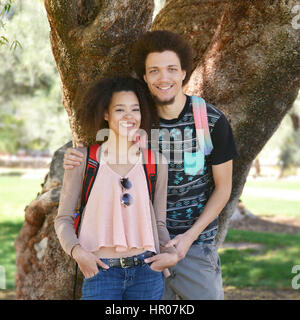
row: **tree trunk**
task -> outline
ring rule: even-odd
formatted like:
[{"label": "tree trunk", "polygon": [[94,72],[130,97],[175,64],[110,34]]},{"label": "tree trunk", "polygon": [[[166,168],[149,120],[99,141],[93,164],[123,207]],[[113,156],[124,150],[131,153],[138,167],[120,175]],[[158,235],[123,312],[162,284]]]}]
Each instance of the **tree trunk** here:
[{"label": "tree trunk", "polygon": [[[226,235],[229,220],[236,206],[253,160],[276,129],[283,117],[292,105],[298,91],[300,70],[299,65],[299,31],[292,28],[292,8],[297,4],[297,0],[291,1],[231,0],[227,1],[203,0],[169,0],[154,21],[152,29],[167,29],[183,35],[190,41],[194,49],[195,69],[185,91],[190,94],[200,95],[223,111],[231,123],[238,147],[239,157],[234,163],[233,188],[230,201],[220,215],[219,231],[217,236],[218,246],[222,243]],[[45,4],[51,29],[51,44],[62,82],[63,102],[70,119],[71,128],[75,138],[85,142],[92,142],[94,137],[85,136],[74,118],[83,90],[89,83],[105,75],[118,74],[129,71],[127,60],[131,45],[144,32],[150,28],[154,1],[133,0],[122,0],[102,1],[98,0],[64,1],[45,0]],[[50,170],[40,195],[26,208],[24,225],[16,242],[17,260],[18,269],[16,279],[17,299],[70,299],[72,294],[74,262],[61,249],[53,229],[53,220],[56,215],[63,175],[62,160],[66,145],[55,153]]]},{"label": "tree trunk", "polygon": [[222,110],[229,120],[232,126],[238,147],[239,158],[234,161],[233,186],[230,200],[219,217],[219,230],[217,236],[218,247],[224,241],[230,218],[236,207],[253,160],[277,128],[283,117],[291,107],[298,93],[300,69],[299,59],[300,53],[300,35],[299,30],[293,29],[292,22],[293,17],[292,10],[298,1],[264,1],[258,0],[250,1],[246,0],[234,1],[192,0],[188,1],[170,0],[156,18],[153,25],[153,29],[167,29],[171,31],[178,32],[190,39],[195,50],[195,59],[196,67],[185,91],[189,94],[199,95]]}]

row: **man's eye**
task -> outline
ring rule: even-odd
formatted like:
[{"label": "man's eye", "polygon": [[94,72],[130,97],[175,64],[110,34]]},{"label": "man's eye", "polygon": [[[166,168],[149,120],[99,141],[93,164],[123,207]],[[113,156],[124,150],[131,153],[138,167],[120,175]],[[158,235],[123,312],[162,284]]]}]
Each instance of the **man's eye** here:
[{"label": "man's eye", "polygon": [[157,70],[150,70],[150,73],[154,73],[158,71]]},{"label": "man's eye", "polygon": [[115,111],[119,112],[124,110],[122,109],[116,109]]}]

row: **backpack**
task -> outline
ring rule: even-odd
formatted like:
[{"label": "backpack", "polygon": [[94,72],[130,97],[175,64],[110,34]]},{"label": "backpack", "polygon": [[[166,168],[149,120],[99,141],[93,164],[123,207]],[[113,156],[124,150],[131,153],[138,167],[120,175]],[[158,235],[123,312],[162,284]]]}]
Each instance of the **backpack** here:
[{"label": "backpack", "polygon": [[194,96],[190,97],[192,98],[193,114],[194,120],[198,142],[200,149],[203,154],[203,155],[207,155],[211,153],[213,147],[209,130],[207,115],[207,110],[205,100],[202,98]]}]

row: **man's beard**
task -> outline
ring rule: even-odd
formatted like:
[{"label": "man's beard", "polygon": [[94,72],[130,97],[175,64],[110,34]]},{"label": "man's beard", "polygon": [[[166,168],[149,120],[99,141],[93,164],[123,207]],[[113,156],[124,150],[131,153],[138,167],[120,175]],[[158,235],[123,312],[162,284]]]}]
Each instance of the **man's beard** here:
[{"label": "man's beard", "polygon": [[158,98],[158,97],[154,95],[152,96],[154,101],[157,106],[163,106],[173,104],[175,100],[175,96],[172,98],[168,100],[163,101]]}]

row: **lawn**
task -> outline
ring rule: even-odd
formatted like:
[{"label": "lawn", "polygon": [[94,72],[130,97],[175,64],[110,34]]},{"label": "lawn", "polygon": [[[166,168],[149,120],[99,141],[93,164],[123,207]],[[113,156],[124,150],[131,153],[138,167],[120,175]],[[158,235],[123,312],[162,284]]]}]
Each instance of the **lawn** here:
[{"label": "lawn", "polygon": [[247,182],[244,188],[241,198],[247,209],[251,211],[253,214],[260,215],[276,215],[294,217],[300,218],[300,181],[279,180],[267,181],[252,180]]},{"label": "lawn", "polygon": [[0,223],[5,221],[17,223],[24,221],[24,210],[26,205],[36,198],[37,193],[41,191],[41,185],[44,180],[44,176],[39,175],[28,178],[24,178],[23,171],[13,171],[9,173],[0,173]]},{"label": "lawn", "polygon": [[45,180],[43,176],[28,178],[22,178],[22,171],[14,171],[10,173],[0,173],[0,244],[1,242],[0,251],[0,266],[5,267],[6,284],[6,288],[10,289],[14,288],[14,277],[16,272],[14,242],[22,226],[24,219],[24,212],[25,206],[29,204],[36,196],[41,189],[41,183]]},{"label": "lawn", "polygon": [[247,287],[271,289],[291,289],[291,282],[295,274],[292,273],[293,266],[300,265],[300,235],[257,232],[237,230],[229,230],[226,239],[226,243],[239,243],[244,242],[263,245],[257,249],[248,249],[240,250],[225,248],[221,248],[219,252],[222,264],[223,280],[224,285],[233,286],[239,288]]},{"label": "lawn", "polygon": [[[221,259],[224,285],[240,288],[247,287],[276,289],[291,288],[291,282],[294,275],[291,271],[294,265],[300,265],[300,235],[292,235],[234,230],[229,230],[225,243],[233,243],[248,242],[262,245],[262,249],[249,249],[239,250],[227,248],[221,248],[219,252]],[[6,273],[6,289],[14,289],[14,277],[16,273],[14,243],[24,220],[24,209],[36,196],[41,189],[41,184],[44,179],[44,175],[24,178],[19,170],[12,173],[0,173],[0,266],[4,266]],[[250,195],[245,192],[242,197],[244,203],[254,214],[286,215],[300,217],[299,199],[285,201],[283,196],[280,200],[276,198],[278,194],[286,194],[300,190],[300,182],[286,181],[251,181],[246,184],[245,191],[255,189],[259,191],[257,196]],[[275,195],[270,199],[270,194]]]}]

